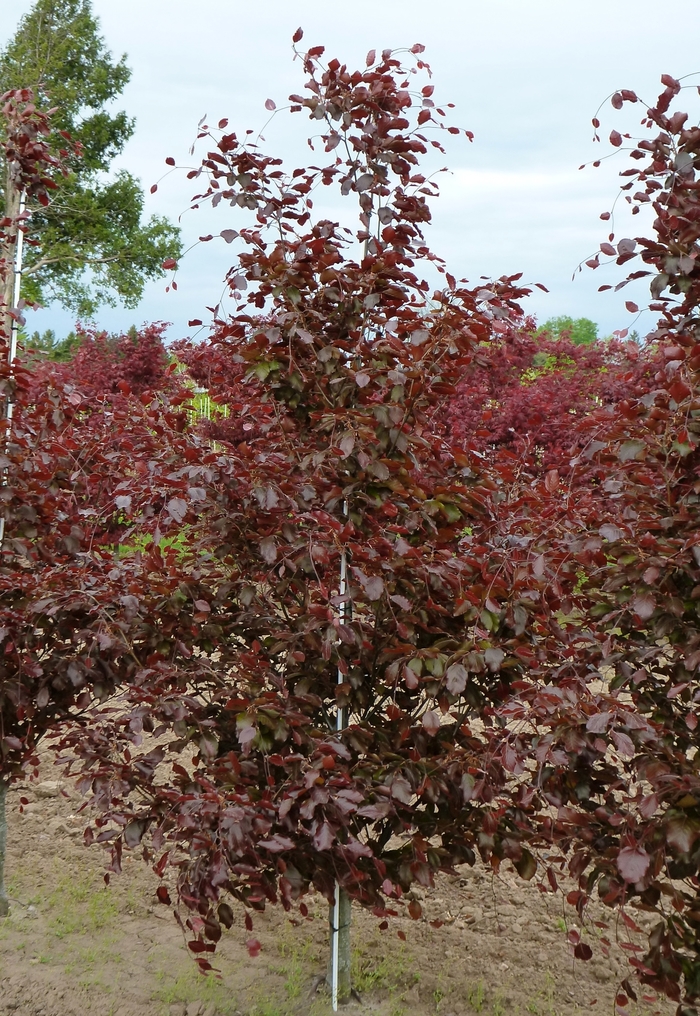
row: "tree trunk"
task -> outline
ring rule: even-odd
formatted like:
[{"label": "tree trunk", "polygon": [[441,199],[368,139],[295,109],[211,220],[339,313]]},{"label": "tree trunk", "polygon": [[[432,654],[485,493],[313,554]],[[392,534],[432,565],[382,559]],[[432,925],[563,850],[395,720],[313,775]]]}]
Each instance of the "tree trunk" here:
[{"label": "tree trunk", "polygon": [[6,800],[8,787],[8,783],[0,777],[0,917],[6,917],[9,911],[9,904],[4,882],[4,874],[7,833]]},{"label": "tree trunk", "polygon": [[[351,919],[351,902],[347,893],[337,886],[336,891],[336,898],[338,902],[337,915],[337,1001],[340,1005],[350,1001],[352,988],[351,979],[350,933]],[[329,989],[333,994],[333,971],[336,954],[335,933],[336,906],[330,905],[329,913],[331,953],[328,968],[326,980]]]}]

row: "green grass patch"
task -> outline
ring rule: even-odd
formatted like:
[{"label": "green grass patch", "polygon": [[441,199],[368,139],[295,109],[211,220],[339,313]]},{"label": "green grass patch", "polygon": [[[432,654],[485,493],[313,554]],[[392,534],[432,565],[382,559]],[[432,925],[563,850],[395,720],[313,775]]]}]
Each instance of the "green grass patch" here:
[{"label": "green grass patch", "polygon": [[351,986],[361,995],[378,991],[386,991],[391,996],[401,991],[405,991],[420,980],[420,975],[409,972],[409,966],[404,948],[379,958],[371,945],[354,948],[351,955]]},{"label": "green grass patch", "polygon": [[280,939],[278,945],[279,951],[285,962],[277,968],[277,972],[283,977],[285,992],[288,1000],[292,1001],[300,998],[315,969],[318,959],[314,952],[312,941],[300,941],[295,935],[292,929],[287,926]]},{"label": "green grass patch", "polygon": [[46,900],[50,909],[49,926],[53,934],[60,939],[73,934],[93,934],[115,924],[119,913],[117,903],[110,890],[88,877],[64,876],[59,879],[53,891]]},{"label": "green grass patch", "polygon": [[470,985],[467,991],[467,999],[470,1006],[476,1013],[481,1013],[484,1007],[486,995],[483,979],[478,981]]}]

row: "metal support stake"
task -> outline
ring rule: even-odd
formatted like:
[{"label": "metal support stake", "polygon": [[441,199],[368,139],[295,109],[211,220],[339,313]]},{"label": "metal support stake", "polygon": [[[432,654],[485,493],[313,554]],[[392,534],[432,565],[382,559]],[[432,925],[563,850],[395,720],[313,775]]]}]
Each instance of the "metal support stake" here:
[{"label": "metal support stake", "polygon": [[[21,281],[23,269],[23,257],[24,233],[21,222],[26,208],[26,194],[23,190],[20,197],[15,247],[13,293],[12,299],[13,303],[13,309],[16,313],[20,301],[21,291]],[[16,316],[12,317],[9,357],[10,366],[14,361],[17,353],[17,343],[19,324]],[[12,413],[11,408],[8,415],[11,419]],[[13,406],[10,401],[9,406]]]},{"label": "metal support stake", "polygon": [[[23,264],[24,231],[21,227],[21,223],[26,207],[26,194],[23,190],[20,197],[17,225],[13,274],[12,305],[13,315],[11,319],[10,340],[8,355],[8,362],[10,369],[16,358],[17,352],[19,325],[17,314],[18,306],[20,301]],[[8,391],[5,402],[5,418],[6,422],[5,437],[5,453],[7,451],[14,411],[14,404],[12,393]],[[5,517],[3,513],[0,517],[0,548],[3,544],[5,529]],[[2,486],[7,482],[7,466],[2,471]]]},{"label": "metal support stake", "polygon": [[[349,941],[350,901],[336,880],[334,902],[331,913],[331,990],[333,1011],[337,1013],[338,1005],[340,967],[342,958],[345,977],[349,978]],[[340,562],[339,597],[345,597],[347,592],[347,555],[343,549]],[[336,731],[340,732],[347,727],[347,710],[338,706],[336,713]],[[352,619],[352,605],[346,600],[342,600],[340,606],[341,622]],[[342,672],[338,667],[337,682],[340,686],[345,680]],[[348,518],[348,504],[345,500],[343,511],[345,518]],[[343,952],[348,954],[341,958],[340,951],[342,935]]]}]

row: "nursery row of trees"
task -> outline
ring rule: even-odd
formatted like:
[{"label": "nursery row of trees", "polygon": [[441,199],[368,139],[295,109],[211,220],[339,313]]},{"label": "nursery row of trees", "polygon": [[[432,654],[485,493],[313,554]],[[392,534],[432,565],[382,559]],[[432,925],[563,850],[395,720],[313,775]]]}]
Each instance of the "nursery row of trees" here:
[{"label": "nursery row of trees", "polygon": [[[158,876],[160,902],[175,906],[200,969],[208,971],[221,933],[235,920],[231,899],[244,905],[249,951],[258,952],[251,914],[273,903],[306,915],[306,892],[354,900],[387,922],[411,887],[479,856],[495,870],[507,863],[554,894],[566,873],[568,901],[583,916],[592,897],[619,911],[632,971],[616,998],[620,1014],[638,989],[666,994],[690,1014],[700,993],[700,785],[697,760],[700,558],[697,518],[700,415],[698,129],[670,107],[681,88],[671,77],[629,148],[634,167],[623,172],[632,203],[654,205],[653,237],[606,238],[600,256],[641,264],[628,278],[649,274],[658,325],[643,347],[631,342],[581,343],[537,331],[520,304],[529,291],[516,275],[473,287],[454,278],[425,242],[436,185],[420,169],[449,127],[418,44],[409,51],[369,53],[365,67],[354,72],[316,47],[298,53],[308,81],[289,109],[309,116],[326,157],[291,171],[225,122],[199,130],[205,146],[194,203],[221,206],[223,239],[238,246],[227,280],[231,312],[218,311],[206,342],[177,346],[177,368],[164,356],[159,325],[115,343],[88,332],[70,363],[2,361],[2,394],[15,405],[11,428],[5,427],[4,539],[0,572],[0,787],[35,770],[40,739],[53,746],[95,808],[85,841],[108,844],[116,873],[124,849],[139,850]],[[42,198],[60,167],[44,141],[52,128],[26,91],[5,95],[6,157],[16,189]],[[355,228],[314,215],[321,188],[337,188],[359,215]],[[230,411],[194,425],[189,412],[193,383]],[[635,911],[657,915],[648,943],[641,946]],[[32,224],[5,219],[4,249],[10,252],[19,226],[32,238]],[[585,962],[592,947],[571,932],[573,953]],[[611,99],[616,109],[637,97],[625,90]]]}]

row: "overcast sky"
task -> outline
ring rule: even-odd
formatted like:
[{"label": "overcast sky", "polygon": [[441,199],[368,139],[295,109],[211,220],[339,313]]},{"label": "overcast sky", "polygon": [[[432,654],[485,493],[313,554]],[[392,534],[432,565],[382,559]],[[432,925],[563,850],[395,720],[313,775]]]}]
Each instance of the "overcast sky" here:
[{"label": "overcast sky", "polygon": [[[362,68],[367,50],[425,43],[437,99],[456,103],[452,121],[475,132],[475,142],[451,141],[447,160],[452,174],[443,176],[428,240],[456,276],[472,279],[522,271],[526,280],[546,284],[550,294],[535,292],[527,306],[541,320],[563,314],[594,319],[602,335],[633,324],[623,301],[648,302],[643,282],[618,294],[596,292],[600,284],[618,281],[620,269],[585,271],[571,280],[577,265],[608,238],[599,214],[610,207],[617,191],[619,171],[631,165],[625,152],[597,168],[577,169],[611,148],[592,144],[591,118],[602,101],[617,88],[630,88],[650,102],[659,94],[661,72],[679,77],[700,70],[700,8],[686,7],[682,19],[655,0],[584,0],[356,0],[351,4],[332,4],[314,0],[268,0],[255,4],[222,0],[92,0],[106,41],[115,56],[126,52],[133,76],[118,105],[136,118],[136,133],[118,163],[140,178],[146,189],[162,175],[166,156],[192,165],[188,151],[203,114],[212,122],[227,115],[232,130],[259,129],[268,118],[263,102],[269,97],[282,106],[290,92],[303,90],[301,65],[292,61],[291,34],[303,26],[305,45],[326,45],[326,55]],[[163,280],[149,285],[137,310],[103,309],[97,322],[111,331],[152,320],[171,321],[170,338],[188,335],[187,319],[207,317],[205,307],[218,302],[232,251],[221,241],[198,246],[181,262],[177,293],[166,293]],[[299,132],[306,130],[306,118],[280,113],[264,131],[268,149],[298,165]],[[174,173],[146,201],[146,211],[177,219],[186,207],[193,185]],[[216,216],[188,212],[182,221],[186,247],[201,234],[239,225],[232,210],[221,207]],[[607,102],[601,115],[603,138],[613,129],[638,133],[642,107],[627,105],[616,113]],[[65,333],[73,326],[72,316],[52,306],[29,317],[28,326]],[[9,39],[21,15],[32,7],[28,0],[0,3],[0,40]],[[616,223],[616,237],[646,233],[651,226],[642,216]],[[698,93],[686,92],[688,108],[697,120]],[[647,313],[634,325],[643,333],[652,327],[653,317]]]}]

